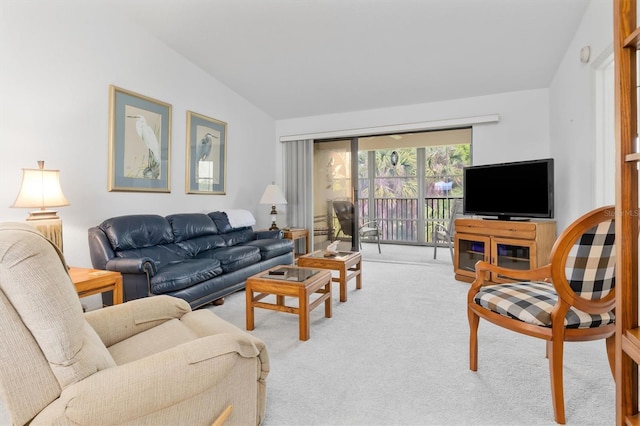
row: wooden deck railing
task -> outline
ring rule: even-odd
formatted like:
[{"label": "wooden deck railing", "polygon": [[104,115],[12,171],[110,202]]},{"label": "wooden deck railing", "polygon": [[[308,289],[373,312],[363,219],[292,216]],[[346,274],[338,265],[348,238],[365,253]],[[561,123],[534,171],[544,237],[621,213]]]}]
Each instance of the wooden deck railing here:
[{"label": "wooden deck railing", "polygon": [[[373,208],[369,210],[369,199],[360,199],[357,206],[361,223],[376,219],[381,224],[381,241],[388,243],[423,245],[433,245],[433,223],[441,223],[448,224],[451,208],[454,198],[424,198],[424,204],[420,206],[420,200],[415,198],[375,198]],[[334,238],[340,228],[331,208],[330,219],[319,217],[315,219],[317,225],[314,231],[317,235],[326,235],[330,241]],[[373,212],[373,218],[368,212]]]}]

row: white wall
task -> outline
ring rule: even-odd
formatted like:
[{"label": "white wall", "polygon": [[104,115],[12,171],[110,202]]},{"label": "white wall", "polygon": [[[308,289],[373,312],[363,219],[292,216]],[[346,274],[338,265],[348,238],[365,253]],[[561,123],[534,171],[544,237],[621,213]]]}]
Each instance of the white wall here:
[{"label": "white wall", "polygon": [[[613,6],[611,0],[592,0],[553,80],[550,90],[551,128],[552,154],[556,159],[556,210],[561,213],[562,222],[558,223],[564,227],[587,211],[595,208],[595,188],[596,144],[596,96],[595,69],[592,65],[598,57],[610,51],[613,40]],[[580,49],[585,46],[591,46],[591,60],[589,64],[582,64],[579,59]]]},{"label": "white wall", "polygon": [[[22,168],[37,168],[36,160],[44,160],[47,168],[60,169],[62,188],[71,205],[57,210],[64,223],[64,248],[68,263],[77,266],[90,266],[86,229],[112,216],[135,213],[152,213],[203,212],[229,208],[244,208],[253,212],[261,228],[269,225],[268,206],[260,206],[258,202],[266,185],[275,179],[274,120],[185,59],[132,25],[95,4],[75,2],[73,10],[62,11],[57,2],[35,2],[3,1],[0,25],[0,221],[23,221],[29,210],[11,208],[19,188]],[[173,104],[170,194],[107,192],[109,88],[110,84]],[[228,123],[226,195],[185,195],[186,110],[193,111]]]}]

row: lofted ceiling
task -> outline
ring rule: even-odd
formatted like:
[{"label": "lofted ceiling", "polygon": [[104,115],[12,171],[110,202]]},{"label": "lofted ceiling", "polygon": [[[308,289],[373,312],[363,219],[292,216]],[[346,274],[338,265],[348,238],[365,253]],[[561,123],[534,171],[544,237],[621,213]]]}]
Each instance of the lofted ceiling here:
[{"label": "lofted ceiling", "polygon": [[136,0],[102,0],[256,106],[276,119],[282,119],[441,101],[514,91],[549,87],[554,74],[574,35],[589,1],[585,0]]}]

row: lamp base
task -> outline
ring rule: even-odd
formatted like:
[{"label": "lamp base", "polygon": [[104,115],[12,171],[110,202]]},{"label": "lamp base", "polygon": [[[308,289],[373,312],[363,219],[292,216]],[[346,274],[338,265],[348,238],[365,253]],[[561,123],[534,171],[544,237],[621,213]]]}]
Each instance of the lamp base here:
[{"label": "lamp base", "polygon": [[277,213],[275,204],[272,204],[271,210],[270,214],[272,222],[271,227],[270,226],[269,230],[279,230],[278,226],[276,225],[276,221]]},{"label": "lamp base", "polygon": [[49,210],[38,210],[34,211],[31,211],[29,217],[25,220],[29,221],[38,220],[43,220],[60,219],[58,215],[57,216],[57,211]]},{"label": "lamp base", "polygon": [[34,220],[31,217],[27,218],[26,222],[40,232],[58,248],[63,253],[63,242],[62,221],[56,215],[54,219],[40,218]]}]

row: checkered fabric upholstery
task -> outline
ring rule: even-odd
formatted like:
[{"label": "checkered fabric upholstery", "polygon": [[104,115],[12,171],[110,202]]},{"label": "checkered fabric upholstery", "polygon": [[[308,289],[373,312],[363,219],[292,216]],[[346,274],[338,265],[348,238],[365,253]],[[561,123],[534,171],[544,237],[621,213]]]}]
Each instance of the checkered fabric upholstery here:
[{"label": "checkered fabric upholstery", "polygon": [[600,223],[583,234],[579,242],[574,245],[567,259],[565,274],[572,289],[581,297],[593,300],[603,298],[615,288],[615,222],[611,220]]},{"label": "checkered fabric upholstery", "polygon": [[[593,300],[604,297],[615,288],[615,240],[614,221],[602,222],[583,234],[572,249],[568,257],[565,270],[567,279],[571,287],[579,296]],[[517,282],[484,287],[475,295],[474,302],[496,313],[538,326],[551,327],[551,312],[558,299],[557,293],[551,284],[543,282]],[[590,314],[571,307],[566,315],[564,323],[566,328],[589,328],[607,325],[616,321],[613,311],[602,314]]]}]

